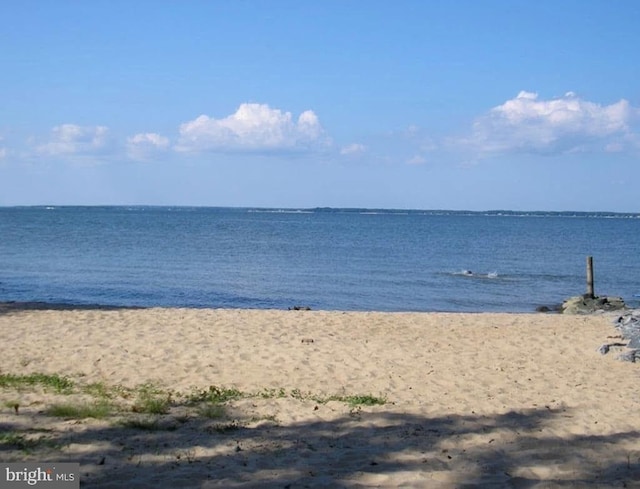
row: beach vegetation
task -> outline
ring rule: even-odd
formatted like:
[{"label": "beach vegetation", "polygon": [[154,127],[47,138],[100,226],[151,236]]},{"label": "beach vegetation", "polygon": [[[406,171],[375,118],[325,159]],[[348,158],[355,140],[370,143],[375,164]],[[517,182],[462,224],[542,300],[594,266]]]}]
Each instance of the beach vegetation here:
[{"label": "beach vegetation", "polygon": [[384,405],[387,401],[385,397],[381,397],[370,395],[324,395],[320,394],[306,393],[296,388],[288,392],[283,388],[277,389],[265,389],[254,395],[254,397],[269,398],[281,398],[290,397],[299,400],[310,400],[322,404],[332,401],[347,403],[350,407],[359,406],[365,406]]},{"label": "beach vegetation", "polygon": [[287,393],[285,389],[281,387],[281,388],[277,389],[271,388],[266,388],[256,394],[256,397],[260,397],[265,399],[278,398],[283,398],[287,397]]},{"label": "beach vegetation", "polygon": [[51,406],[46,410],[46,414],[50,416],[74,419],[81,419],[88,418],[101,419],[110,415],[113,410],[113,406],[108,402],[102,401],[91,403],[85,403],[73,404],[69,403],[59,404],[55,404]]},{"label": "beach vegetation", "polygon": [[52,440],[44,436],[32,437],[16,432],[8,432],[0,433],[0,450],[17,449],[28,453],[38,448],[45,447],[55,447],[56,445]]},{"label": "beach vegetation", "polygon": [[110,399],[114,397],[114,388],[108,386],[101,382],[97,382],[86,385],[82,388],[83,392],[94,397],[105,399]]},{"label": "beach vegetation", "polygon": [[[217,422],[206,429],[210,432],[226,434],[242,428],[243,424],[236,420],[230,421],[227,408],[228,403],[242,398],[263,399],[292,399],[323,404],[332,401],[344,403],[349,406],[352,415],[359,415],[364,406],[384,405],[387,401],[385,397],[370,395],[330,395],[304,391],[300,389],[270,388],[252,392],[243,392],[236,388],[211,385],[205,388],[193,388],[187,393],[168,390],[151,383],[142,384],[132,388],[100,382],[75,384],[71,379],[62,375],[35,373],[26,375],[0,374],[0,388],[33,390],[39,388],[67,396],[64,402],[49,405],[43,412],[47,416],[71,419],[99,419],[113,417],[116,423],[126,428],[149,431],[172,431],[194,417],[209,419]],[[3,446],[13,449],[37,448],[43,444],[33,438],[14,434],[4,434],[0,441],[0,450]],[[17,415],[22,403],[9,393],[2,402],[5,407],[14,410]],[[250,422],[269,421],[278,424],[276,415],[251,418]],[[181,418],[167,416],[174,406]]]},{"label": "beach vegetation", "polygon": [[310,396],[304,394],[301,390],[296,388],[297,389],[292,389],[290,393],[290,396],[295,399],[302,400]]},{"label": "beach vegetation", "polygon": [[206,389],[197,389],[187,396],[187,403],[192,405],[204,402],[219,404],[245,397],[243,393],[237,389],[233,388],[225,388],[211,385]]},{"label": "beach vegetation", "polygon": [[137,413],[158,414],[164,414],[168,413],[171,403],[170,396],[150,395],[141,395],[136,401],[132,407],[132,411]]},{"label": "beach vegetation", "polygon": [[68,394],[72,392],[74,384],[69,378],[55,374],[32,373],[27,375],[4,374],[0,374],[0,387],[5,387],[20,388],[28,386],[34,386],[38,385],[43,387],[51,389],[57,393]]},{"label": "beach vegetation", "polygon": [[386,398],[382,397],[378,397],[371,395],[353,395],[349,396],[341,396],[334,400],[338,400],[347,404],[351,407],[362,406],[366,406],[383,405],[387,402]]},{"label": "beach vegetation", "polygon": [[[140,396],[155,396],[160,395],[167,394],[167,391],[159,387],[152,383],[145,383],[137,386],[135,390]],[[170,391],[169,394],[170,396]]]},{"label": "beach vegetation", "polygon": [[197,411],[199,415],[206,418],[215,419],[223,418],[226,414],[224,406],[220,404],[211,403],[207,403],[198,407]]},{"label": "beach vegetation", "polygon": [[172,397],[173,393],[165,391],[151,383],[141,384],[136,390],[138,396],[131,409],[133,412],[151,414],[167,414],[172,403]]}]

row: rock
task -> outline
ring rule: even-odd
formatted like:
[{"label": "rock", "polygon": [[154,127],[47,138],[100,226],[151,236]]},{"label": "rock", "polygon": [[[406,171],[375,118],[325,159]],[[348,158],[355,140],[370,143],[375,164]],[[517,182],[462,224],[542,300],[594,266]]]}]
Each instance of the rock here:
[{"label": "rock", "polygon": [[632,336],[628,344],[627,345],[628,348],[636,349],[640,349],[640,333],[636,335]]},{"label": "rock", "polygon": [[603,355],[608,353],[610,348],[611,347],[607,344],[604,344],[600,346],[597,351],[601,354]]},{"label": "rock", "polygon": [[640,359],[640,309],[627,310],[620,316],[615,319],[613,323],[619,332],[619,337],[629,342],[625,345],[624,343],[613,343],[608,346],[620,346],[627,347],[625,351],[617,357],[618,360],[630,362],[634,363]]},{"label": "rock", "polygon": [[630,350],[625,352],[621,354],[617,357],[618,360],[630,362],[635,363],[636,359],[640,357],[640,351],[633,349],[635,350]]},{"label": "rock", "polygon": [[303,311],[309,311],[312,309],[308,306],[291,306],[293,307],[289,307],[288,310]]},{"label": "rock", "polygon": [[553,312],[556,313],[561,311],[561,304],[557,304],[553,305],[543,305],[537,306],[535,310],[536,312],[545,313]]},{"label": "rock", "polygon": [[623,299],[619,297],[599,297],[591,298],[587,296],[575,296],[564,301],[561,308],[562,313],[567,314],[591,314],[602,311],[612,311],[625,309],[626,306]]}]

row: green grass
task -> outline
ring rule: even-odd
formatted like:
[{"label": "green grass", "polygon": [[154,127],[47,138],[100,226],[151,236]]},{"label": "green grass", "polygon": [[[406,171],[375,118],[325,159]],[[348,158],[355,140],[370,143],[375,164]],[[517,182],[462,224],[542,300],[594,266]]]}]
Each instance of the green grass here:
[{"label": "green grass", "polygon": [[283,388],[275,389],[271,388],[260,391],[251,397],[259,397],[267,399],[272,398],[283,398],[290,397],[299,400],[310,400],[321,404],[325,404],[330,401],[334,401],[346,403],[351,407],[362,406],[366,406],[383,405],[387,403],[386,398],[369,395],[320,395],[304,392],[299,389],[293,389],[288,392]]},{"label": "green grass", "polygon": [[35,449],[45,447],[51,448],[57,445],[50,439],[43,437],[34,438],[26,437],[25,435],[14,432],[6,432],[4,433],[0,433],[0,450],[7,449],[18,449],[26,452],[30,452]]},{"label": "green grass", "polygon": [[[81,401],[53,404],[45,411],[47,415],[72,419],[94,418],[99,419],[117,414],[129,418],[137,418],[130,413],[150,415],[153,419],[129,419],[130,427],[146,430],[168,429],[162,421],[168,419],[161,416],[168,414],[173,406],[189,408],[183,411],[185,421],[194,416],[215,420],[224,419],[226,415],[225,405],[231,401],[244,398],[281,399],[287,398],[324,404],[330,401],[342,402],[359,411],[365,406],[385,405],[387,398],[370,395],[333,395],[315,394],[298,389],[272,388],[250,393],[246,393],[234,388],[228,388],[212,385],[206,388],[194,388],[190,393],[184,394],[158,387],[150,382],[133,388],[125,387],[119,385],[111,386],[102,382],[75,385],[73,381],[67,377],[55,374],[32,373],[27,375],[0,374],[0,388],[14,388],[18,389],[40,387],[62,394],[81,394],[90,396],[94,402]],[[216,424],[212,430],[221,433],[236,430],[242,427],[236,422]],[[5,407],[19,412],[20,402],[14,398],[3,402]],[[31,442],[23,437],[19,438],[13,437],[13,446],[26,446]],[[10,439],[6,437],[0,439],[0,444],[6,445]],[[121,403],[117,399],[126,401]]]},{"label": "green grass", "polygon": [[386,398],[383,398],[370,395],[354,395],[350,396],[343,396],[336,400],[347,403],[350,407],[363,406],[385,405],[387,401]]},{"label": "green grass", "polygon": [[[383,405],[387,402],[386,398],[369,395],[315,395],[311,393],[305,393],[298,389],[292,389],[289,393],[290,397],[300,400],[310,400],[321,404],[325,404],[330,401],[334,401],[346,403],[351,407],[362,406],[366,406]],[[265,398],[276,397],[286,397],[286,391],[283,389],[278,390],[273,389],[260,392],[257,396]]]},{"label": "green grass", "polygon": [[97,382],[86,385],[82,388],[83,392],[94,397],[105,399],[110,399],[114,397],[114,393],[115,389],[108,386],[101,382]]},{"label": "green grass", "polygon": [[272,388],[268,389],[266,388],[256,394],[255,396],[267,399],[278,398],[283,398],[287,397],[286,389],[282,388],[276,389]]},{"label": "green grass", "polygon": [[107,417],[112,413],[113,407],[110,403],[103,401],[99,401],[94,403],[85,403],[73,404],[69,403],[61,404],[55,404],[49,407],[46,412],[50,416],[77,419],[91,418],[100,419]]},{"label": "green grass", "polygon": [[196,390],[187,396],[187,403],[192,405],[204,402],[215,404],[221,404],[233,400],[241,398],[246,396],[242,392],[234,388],[223,388],[216,386],[209,386],[209,388]]},{"label": "green grass", "polygon": [[161,389],[152,384],[143,384],[137,388],[137,392],[138,396],[132,408],[132,411],[137,413],[156,414],[165,414],[169,412],[169,409],[172,403],[172,395],[171,391],[168,392]]},{"label": "green grass", "polygon": [[201,405],[198,409],[198,414],[203,417],[213,419],[218,419],[224,417],[226,413],[224,407],[220,404],[216,404],[206,403],[208,404]]},{"label": "green grass", "polygon": [[11,387],[16,388],[39,385],[43,387],[53,389],[56,393],[68,394],[73,391],[74,383],[66,377],[55,374],[50,374],[34,373],[27,375],[0,374],[0,387]]},{"label": "green grass", "polygon": [[135,403],[132,408],[132,411],[137,413],[156,414],[165,414],[169,412],[170,404],[169,398],[156,396],[145,396],[140,397]]}]

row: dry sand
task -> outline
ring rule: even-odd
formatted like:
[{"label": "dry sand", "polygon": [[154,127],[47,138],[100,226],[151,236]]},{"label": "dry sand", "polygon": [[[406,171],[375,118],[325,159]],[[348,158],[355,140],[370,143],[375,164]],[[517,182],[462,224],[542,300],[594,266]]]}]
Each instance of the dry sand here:
[{"label": "dry sand", "polygon": [[[601,344],[619,341],[609,316],[571,316],[532,314],[360,313],[299,311],[152,309],[140,310],[0,310],[0,375],[40,373],[66,375],[80,388],[93,383],[134,388],[148,382],[172,394],[169,413],[158,416],[154,429],[136,429],[122,424],[122,418],[136,413],[115,414],[103,419],[68,419],[45,415],[49,406],[62,402],[80,402],[87,394],[62,395],[37,387],[0,388],[0,460],[81,462],[82,487],[349,487],[640,487],[640,366],[615,360],[615,350],[604,356],[596,351]],[[228,402],[221,417],[206,417],[186,404],[186,395],[211,386],[234,388],[251,395]],[[368,395],[386,399],[385,405],[350,405],[343,400],[324,401],[330,396]],[[113,400],[129,407],[126,394]]]}]

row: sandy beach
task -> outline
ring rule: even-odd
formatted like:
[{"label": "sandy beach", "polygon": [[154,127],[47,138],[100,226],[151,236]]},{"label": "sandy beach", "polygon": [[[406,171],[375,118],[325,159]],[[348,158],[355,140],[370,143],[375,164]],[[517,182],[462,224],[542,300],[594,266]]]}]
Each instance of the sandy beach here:
[{"label": "sandy beach", "polygon": [[[620,342],[609,315],[571,316],[536,314],[360,313],[301,311],[160,309],[0,310],[0,380],[0,461],[81,462],[81,487],[289,487],[415,487],[436,488],[489,487],[640,487],[640,370],[637,364],[617,361],[615,347],[605,356],[596,351],[601,344]],[[59,405],[111,406],[105,416],[88,417],[78,414],[53,414]],[[53,378],[67,379],[68,386],[55,390]],[[150,398],[162,404],[156,412],[148,406]]]}]

